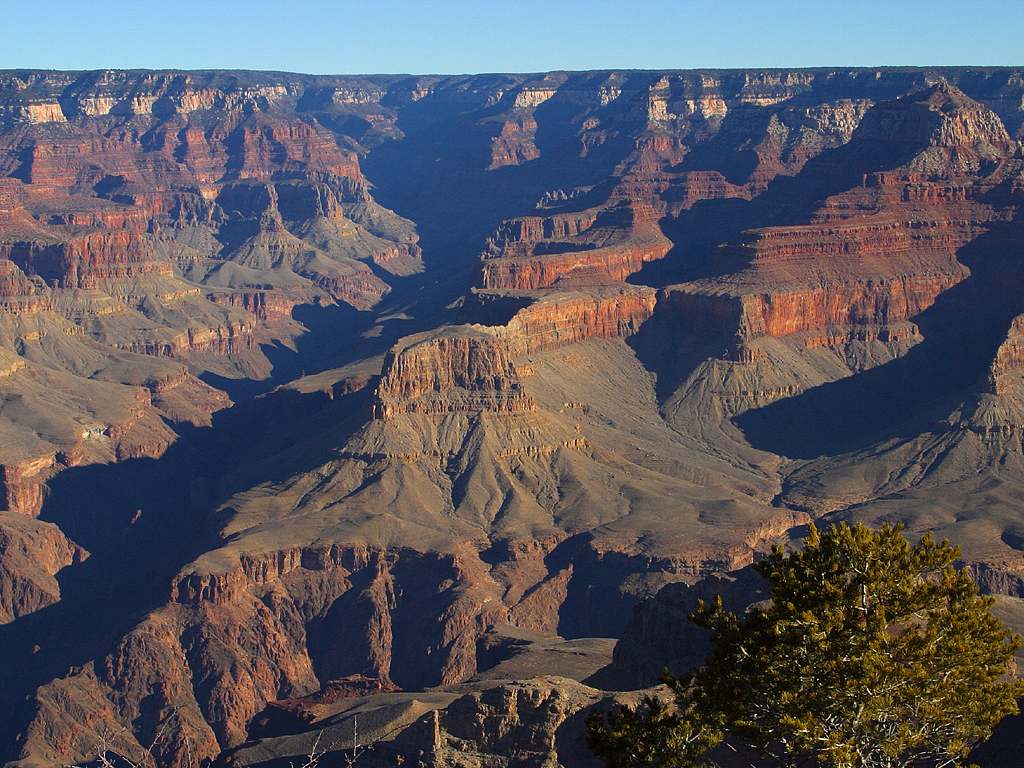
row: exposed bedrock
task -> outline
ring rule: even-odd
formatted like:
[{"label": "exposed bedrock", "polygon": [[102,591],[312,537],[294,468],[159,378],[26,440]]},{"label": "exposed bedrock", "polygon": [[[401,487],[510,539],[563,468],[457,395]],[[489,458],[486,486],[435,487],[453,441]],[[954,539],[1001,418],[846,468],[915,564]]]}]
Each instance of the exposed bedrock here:
[{"label": "exposed bedrock", "polygon": [[[60,589],[55,576],[61,569],[85,559],[89,554],[65,536],[57,526],[29,518],[23,514],[14,514],[21,509],[13,506],[14,512],[0,512],[0,623],[9,622],[55,602],[60,599]],[[9,500],[8,509],[12,508]]]},{"label": "exposed bedrock", "polygon": [[655,301],[654,290],[639,286],[622,286],[520,297],[527,305],[517,311],[505,326],[459,326],[451,329],[451,334],[435,333],[403,340],[385,356],[382,374],[376,392],[375,415],[384,418],[403,412],[447,412],[453,410],[486,410],[498,412],[529,412],[537,407],[522,386],[523,371],[516,363],[516,359],[557,346],[593,339],[630,337],[652,314]]},{"label": "exposed bedrock", "polygon": [[101,280],[126,279],[148,274],[171,275],[171,264],[157,262],[151,244],[139,233],[127,229],[109,232],[100,231],[71,237],[67,241],[53,244],[30,242],[4,243],[0,256],[12,261],[28,275],[37,276],[57,288],[92,288]]},{"label": "exposed bedrock", "polygon": [[[325,757],[344,759],[350,754],[353,726],[367,745],[358,760],[369,768],[383,768],[399,764],[426,764],[468,768],[486,765],[496,768],[543,768],[554,764],[586,768],[597,768],[599,763],[585,745],[585,720],[592,709],[615,702],[634,704],[640,696],[630,693],[609,695],[569,675],[563,662],[563,673],[507,679],[480,679],[451,692],[386,693],[342,701],[309,711],[324,714],[299,732],[274,734],[268,738],[242,746],[225,754],[220,765],[240,767],[279,760],[290,761],[308,752],[315,738],[314,729],[322,733],[322,740],[336,745]],[[591,649],[569,642],[552,648],[552,656],[572,657],[585,655]]]},{"label": "exposed bedrock", "polygon": [[636,689],[658,684],[666,670],[680,676],[699,666],[711,650],[708,632],[692,623],[688,617],[698,608],[699,601],[709,602],[721,595],[726,609],[741,614],[751,605],[769,598],[766,582],[750,567],[731,573],[708,576],[694,584],[678,583],[669,584],[636,606],[614,650],[613,663],[616,674],[621,676],[623,683]]},{"label": "exposed bedrock", "polygon": [[[706,324],[731,321],[737,338],[746,342],[758,337],[784,337],[791,334],[804,334],[803,343],[807,346],[828,344],[831,335],[844,328],[862,328],[884,339],[891,331],[887,328],[915,316],[929,307],[938,295],[962,279],[962,274],[946,276],[912,275],[861,279],[803,288],[787,287],[777,292],[739,294],[716,293],[714,287],[684,286],[667,289],[665,301],[679,314],[681,323]],[[708,315],[718,320],[707,320]]]},{"label": "exposed bedrock", "polygon": [[[384,360],[384,370],[377,388],[377,400],[373,415],[383,418],[408,411],[445,412],[452,409],[487,410],[498,412],[516,412],[532,410],[534,406],[531,399],[523,392],[519,374],[512,361],[508,344],[489,329],[468,327],[451,336],[433,336],[419,340],[413,339],[400,351],[392,350]],[[442,393],[452,393],[460,390],[467,395],[464,403],[460,397],[443,397]],[[426,395],[439,395],[421,403],[415,403]]]},{"label": "exposed bedrock", "polygon": [[1019,381],[1024,367],[1024,315],[1018,315],[1012,321],[1004,339],[1000,344],[998,348],[990,370],[990,382],[995,395],[1010,394]]},{"label": "exposed bedrock", "polygon": [[[707,644],[685,620],[697,597],[721,592],[736,610],[764,596],[748,568],[772,543],[789,544],[809,520],[903,521],[913,535],[930,529],[963,544],[963,559],[1009,621],[1020,627],[1024,388],[1019,269],[1023,79],[1015,69],[603,72],[455,77],[345,77],[235,72],[0,72],[0,614],[0,755],[28,768],[87,763],[107,730],[115,750],[135,760],[160,731],[158,766],[299,764],[315,733],[343,742],[354,730],[382,743],[363,758],[369,766],[428,759],[447,765],[588,765],[581,739],[586,709],[610,697],[590,684],[651,685],[666,665],[680,672],[700,661]],[[265,382],[237,381],[237,407],[206,382],[269,375]]]},{"label": "exposed bedrock", "polygon": [[663,258],[672,245],[656,226],[656,212],[649,205],[625,203],[593,214],[593,218],[565,218],[524,220],[505,225],[510,231],[499,232],[495,245],[498,255],[485,254],[482,269],[482,284],[485,289],[529,290],[547,287],[563,282],[593,283],[619,282],[640,269],[644,263]]}]

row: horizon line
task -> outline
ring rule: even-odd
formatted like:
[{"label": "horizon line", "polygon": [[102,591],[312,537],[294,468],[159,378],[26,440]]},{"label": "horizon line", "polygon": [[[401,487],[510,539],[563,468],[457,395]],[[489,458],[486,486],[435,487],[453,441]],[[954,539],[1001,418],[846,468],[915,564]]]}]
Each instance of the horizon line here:
[{"label": "horizon line", "polygon": [[583,69],[496,70],[472,72],[312,72],[284,69],[269,69],[242,67],[141,67],[128,66],[71,68],[26,66],[0,67],[0,73],[35,72],[73,74],[87,74],[107,72],[169,73],[253,73],[310,77],[474,77],[508,75],[530,76],[560,74],[741,72],[759,71],[764,72],[815,72],[841,70],[874,71],[888,70],[892,71],[907,70],[917,71],[940,70],[988,70],[992,71],[1024,69],[1024,63],[1016,64],[901,64],[853,65],[762,66],[656,67],[603,67]]}]

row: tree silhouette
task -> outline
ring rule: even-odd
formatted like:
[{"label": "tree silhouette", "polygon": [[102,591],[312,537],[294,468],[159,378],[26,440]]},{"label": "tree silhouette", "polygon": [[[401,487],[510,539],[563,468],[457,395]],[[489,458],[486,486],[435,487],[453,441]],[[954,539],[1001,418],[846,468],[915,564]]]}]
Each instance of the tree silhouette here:
[{"label": "tree silhouette", "polygon": [[712,650],[704,666],[685,678],[666,677],[674,701],[669,704],[649,696],[640,706],[592,716],[588,724],[588,742],[611,768],[675,767],[713,764],[713,748],[720,745],[753,750],[769,765],[832,768],[954,768],[1007,715],[1015,713],[1024,686],[1011,675],[1013,653],[1021,642],[991,614],[992,598],[981,596],[969,575],[954,567],[960,551],[945,541],[936,544],[928,534],[915,544],[905,538],[899,525],[878,529],[840,524],[822,533],[812,526],[803,549],[789,554],[778,548],[755,568],[770,582],[771,602],[751,609],[741,617],[725,610],[720,597],[711,604],[701,603],[690,619],[711,631]]}]

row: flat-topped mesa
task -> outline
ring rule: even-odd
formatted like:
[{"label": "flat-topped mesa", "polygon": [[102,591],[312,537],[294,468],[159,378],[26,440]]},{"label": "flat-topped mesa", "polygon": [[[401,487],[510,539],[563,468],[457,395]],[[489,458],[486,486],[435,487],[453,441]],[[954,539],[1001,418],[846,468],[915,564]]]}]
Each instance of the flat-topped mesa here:
[{"label": "flat-topped mesa", "polygon": [[541,241],[551,240],[556,241],[576,237],[594,225],[598,217],[598,211],[593,209],[579,212],[554,214],[550,216],[529,216],[504,220],[487,242],[484,258],[508,257],[513,258],[530,256]]},{"label": "flat-topped mesa", "polygon": [[656,301],[656,291],[646,286],[624,286],[619,288],[596,289],[546,294],[516,313],[506,326],[498,330],[517,354],[530,354],[554,347],[591,339],[624,338],[636,333],[641,325],[653,314]]},{"label": "flat-topped mesa", "polygon": [[491,290],[531,290],[548,287],[560,282],[580,284],[597,284],[622,281],[631,274],[641,269],[644,263],[664,258],[672,244],[657,227],[657,211],[649,203],[625,201],[597,212],[591,222],[576,233],[541,239],[537,237],[547,229],[553,230],[556,224],[571,230],[587,220],[583,218],[524,219],[518,226],[524,236],[503,245],[502,252],[513,254],[494,257],[486,254],[482,264],[482,287]]},{"label": "flat-topped mesa", "polygon": [[728,357],[744,361],[754,354],[747,344],[761,337],[781,338],[799,335],[802,345],[808,348],[841,345],[851,341],[900,342],[920,338],[915,327],[907,321],[930,307],[939,295],[963,279],[966,275],[953,273],[864,277],[823,282],[817,285],[784,286],[768,290],[749,287],[736,291],[713,283],[687,284],[668,288],[665,292],[665,309],[672,314],[677,324],[695,334],[700,327],[719,333],[732,329],[732,340]]},{"label": "flat-topped mesa", "polygon": [[496,259],[487,261],[483,267],[482,286],[487,289],[532,290],[552,286],[563,281],[578,284],[594,284],[619,282],[641,269],[644,263],[664,258],[672,244],[659,232],[651,230],[617,245],[526,259]]},{"label": "flat-topped mesa", "polygon": [[642,286],[622,286],[551,292],[537,298],[526,296],[521,298],[531,303],[517,311],[505,326],[459,326],[435,335],[422,335],[401,341],[387,355],[376,391],[374,417],[385,419],[408,412],[441,413],[468,411],[527,412],[536,409],[532,399],[523,389],[519,358],[551,348],[591,339],[623,338],[632,335],[653,314],[656,297],[655,290]]},{"label": "flat-topped mesa", "polygon": [[741,334],[747,339],[759,336],[783,337],[790,334],[823,331],[831,327],[886,327],[911,318],[931,306],[938,295],[963,279],[958,276],[905,275],[891,278],[867,279],[821,286],[803,290],[795,289],[777,293],[746,294],[739,297],[741,309]]},{"label": "flat-topped mesa", "polygon": [[804,340],[809,347],[821,344],[829,329],[854,328],[877,329],[876,338],[888,338],[887,328],[899,324],[929,308],[939,295],[966,278],[966,270],[946,272],[865,275],[804,285],[781,285],[774,288],[749,286],[734,289],[714,282],[688,284],[667,289],[673,311],[694,319],[707,315],[720,319],[734,329],[737,338],[746,341],[765,336],[778,338],[795,334],[812,334]]},{"label": "flat-topped mesa", "polygon": [[525,393],[508,344],[491,329],[480,326],[466,326],[453,329],[453,334],[416,337],[401,342],[387,354],[376,390],[373,417],[387,419],[402,413],[440,413],[481,410],[508,413],[532,411],[535,407],[532,399]]},{"label": "flat-topped mesa", "polygon": [[[165,207],[172,200],[160,192],[150,195],[137,195],[132,205],[118,204],[102,204],[74,209],[75,199],[69,196],[66,200],[61,200],[58,208],[57,198],[51,198],[50,209],[40,216],[47,224],[59,227],[67,227],[73,230],[88,230],[105,229],[110,230],[129,229],[139,233],[145,232],[149,229],[151,221],[154,217],[170,213],[170,209]],[[178,206],[178,201],[172,204]]]},{"label": "flat-topped mesa", "polygon": [[875,271],[884,274],[915,270],[962,272],[963,268],[956,264],[955,252],[984,231],[984,222],[992,216],[989,210],[933,207],[916,207],[908,205],[879,214],[800,226],[763,228],[749,232],[734,253],[749,264],[740,277],[743,282],[771,283],[857,275]]}]

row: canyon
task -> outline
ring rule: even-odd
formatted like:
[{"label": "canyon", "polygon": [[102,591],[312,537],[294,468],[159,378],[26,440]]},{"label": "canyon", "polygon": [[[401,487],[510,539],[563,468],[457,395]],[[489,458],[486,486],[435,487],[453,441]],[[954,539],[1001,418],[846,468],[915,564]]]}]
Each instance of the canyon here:
[{"label": "canyon", "polygon": [[[365,765],[596,767],[582,740],[589,710],[655,691],[663,667],[682,671],[700,663],[707,641],[685,621],[697,598],[720,594],[737,610],[765,597],[749,566],[774,545],[797,546],[811,522],[902,522],[913,537],[932,530],[962,546],[962,560],[1010,627],[1024,627],[1024,70],[968,67],[505,74],[461,76],[336,76],[216,71],[0,71],[0,661],[0,758],[20,768],[86,763],[104,749],[160,767],[299,765],[312,748]],[[1008,723],[977,758],[987,768],[1010,765],[1021,733]]]}]

